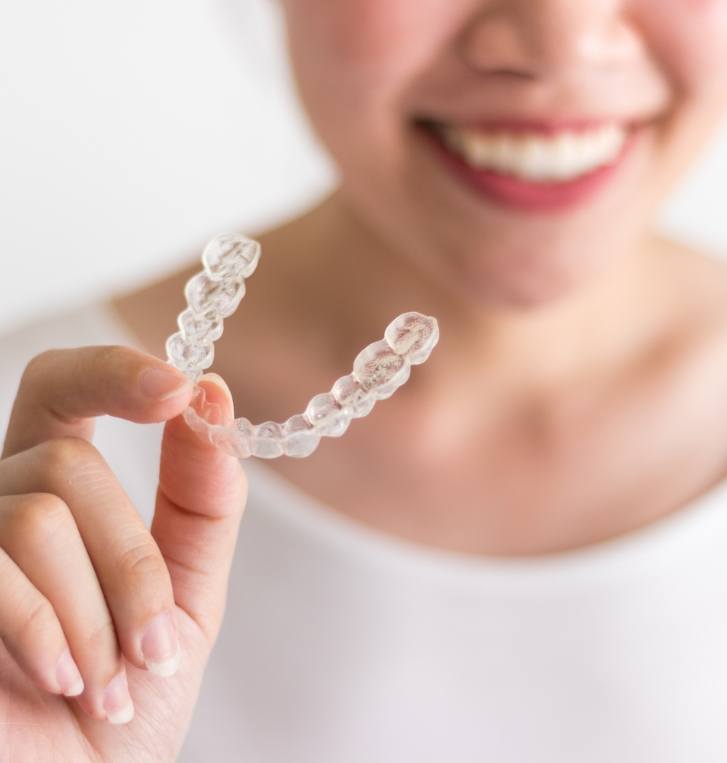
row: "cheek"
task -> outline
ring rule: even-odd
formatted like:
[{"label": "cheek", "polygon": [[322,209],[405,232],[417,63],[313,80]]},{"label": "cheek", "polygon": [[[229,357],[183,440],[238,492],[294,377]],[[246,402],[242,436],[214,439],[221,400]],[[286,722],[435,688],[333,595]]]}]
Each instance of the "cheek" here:
[{"label": "cheek", "polygon": [[636,0],[635,9],[652,53],[659,59],[658,64],[671,78],[675,90],[688,97],[699,96],[703,93],[720,93],[727,90],[727,66],[725,66],[727,46],[727,0]]},{"label": "cheek", "polygon": [[373,100],[404,89],[407,85],[436,54],[456,25],[458,16],[457,7],[463,4],[461,0],[454,0],[445,4],[439,0],[301,0],[287,0],[286,11],[289,41],[299,78],[326,84],[338,93],[348,92],[363,100]]}]

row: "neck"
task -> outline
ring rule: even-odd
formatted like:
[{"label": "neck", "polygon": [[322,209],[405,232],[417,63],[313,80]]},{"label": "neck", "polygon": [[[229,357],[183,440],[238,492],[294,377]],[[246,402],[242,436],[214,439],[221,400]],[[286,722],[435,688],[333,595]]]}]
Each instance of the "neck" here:
[{"label": "neck", "polygon": [[493,394],[509,398],[536,398],[567,389],[572,383],[597,376],[627,361],[663,324],[659,288],[657,246],[646,242],[617,258],[604,271],[575,286],[569,294],[538,308],[493,306],[435,280],[384,242],[356,216],[337,191],[309,212],[259,239],[275,256],[276,284],[286,284],[285,302],[291,315],[305,315],[314,332],[325,341],[339,366],[346,367],[361,347],[383,336],[384,326],[398,314],[412,309],[438,318],[441,338],[416,383],[417,394],[442,399],[474,393],[491,403]]}]

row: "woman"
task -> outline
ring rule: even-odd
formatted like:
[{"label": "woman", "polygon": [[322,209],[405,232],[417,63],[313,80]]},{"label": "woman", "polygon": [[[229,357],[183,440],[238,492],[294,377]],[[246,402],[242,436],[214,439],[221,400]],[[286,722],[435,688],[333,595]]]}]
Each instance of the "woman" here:
[{"label": "woman", "polygon": [[[725,636],[727,440],[723,432],[727,370],[727,275],[723,262],[661,238],[652,228],[656,210],[717,126],[727,100],[727,1],[463,0],[456,2],[283,0],[290,54],[302,103],[341,173],[337,190],[301,216],[258,236],[264,253],[244,301],[216,345],[216,378],[204,383],[224,415],[283,420],[349,370],[353,356],[401,312],[413,309],[438,318],[442,339],[430,358],[393,397],[307,458],[240,462],[198,440],[179,415],[193,395],[187,384],[164,399],[165,387],[135,387],[143,368],[163,368],[164,344],[199,260],[148,287],[5,338],[11,411],[0,470],[2,684],[7,716],[4,745],[12,760],[174,760],[179,760],[342,761],[721,761],[727,757]],[[150,534],[139,517],[142,485],[156,489]],[[165,422],[160,456],[148,429],[120,426],[119,421]],[[104,413],[102,437],[91,445],[95,417]]]}]

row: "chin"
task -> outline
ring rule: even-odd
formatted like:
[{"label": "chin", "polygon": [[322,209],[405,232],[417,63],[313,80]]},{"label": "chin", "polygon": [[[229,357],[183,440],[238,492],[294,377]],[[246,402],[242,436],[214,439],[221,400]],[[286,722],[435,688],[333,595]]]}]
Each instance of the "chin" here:
[{"label": "chin", "polygon": [[557,246],[534,242],[524,242],[517,245],[498,245],[496,236],[491,243],[472,245],[450,246],[442,249],[450,253],[445,262],[452,287],[480,306],[522,308],[531,309],[544,307],[570,297],[599,277],[599,272],[607,268],[613,259],[602,246],[595,247],[588,244],[589,239],[579,239],[579,243]]}]

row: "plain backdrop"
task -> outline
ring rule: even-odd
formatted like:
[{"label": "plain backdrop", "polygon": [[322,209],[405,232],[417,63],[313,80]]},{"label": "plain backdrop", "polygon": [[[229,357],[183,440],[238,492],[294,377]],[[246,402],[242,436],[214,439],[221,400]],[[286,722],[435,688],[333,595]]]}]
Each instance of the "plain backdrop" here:
[{"label": "plain backdrop", "polygon": [[[126,0],[120,4],[90,0],[4,0],[0,12],[0,335],[24,322],[45,317],[59,309],[155,278],[197,253],[213,234],[230,229],[251,233],[303,210],[335,182],[336,172],[319,145],[297,103],[286,58],[282,23],[273,0]],[[676,236],[719,254],[727,250],[723,184],[727,175],[727,127],[664,210],[662,226]]]}]

